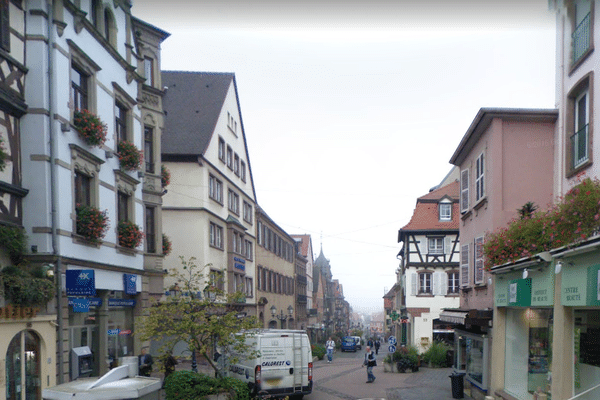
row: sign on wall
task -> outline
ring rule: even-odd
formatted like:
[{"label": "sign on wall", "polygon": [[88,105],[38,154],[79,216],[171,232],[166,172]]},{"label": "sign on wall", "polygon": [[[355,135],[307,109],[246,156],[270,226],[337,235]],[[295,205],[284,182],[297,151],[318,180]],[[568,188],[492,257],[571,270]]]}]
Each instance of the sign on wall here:
[{"label": "sign on wall", "polygon": [[96,296],[94,271],[92,270],[66,270],[66,292],[67,296]]}]

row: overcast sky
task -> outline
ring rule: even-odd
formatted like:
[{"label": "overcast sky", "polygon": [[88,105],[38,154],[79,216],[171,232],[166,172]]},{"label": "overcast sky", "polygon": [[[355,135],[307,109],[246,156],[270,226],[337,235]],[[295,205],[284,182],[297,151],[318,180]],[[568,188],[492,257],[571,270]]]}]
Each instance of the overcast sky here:
[{"label": "overcast sky", "polygon": [[322,249],[330,261],[334,278],[343,285],[344,295],[356,312],[382,311],[384,293],[395,284],[398,252],[397,231],[411,219],[417,197],[424,195],[452,169],[449,160],[480,107],[554,108],[555,20],[546,0],[396,1],[248,1],[244,0],[176,1],[134,0],[133,15],[172,34],[162,45],[162,69],[235,73],[258,204],[289,234],[311,234],[316,257]]}]

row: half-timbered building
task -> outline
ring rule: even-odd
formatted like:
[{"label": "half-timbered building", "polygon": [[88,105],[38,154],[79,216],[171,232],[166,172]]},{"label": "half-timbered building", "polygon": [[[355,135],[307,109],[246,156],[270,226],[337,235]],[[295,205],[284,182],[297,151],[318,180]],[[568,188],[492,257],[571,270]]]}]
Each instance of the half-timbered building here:
[{"label": "half-timbered building", "polygon": [[459,183],[455,181],[432,191],[426,195],[419,197],[412,217],[409,223],[399,230],[398,241],[402,246],[400,253],[402,279],[405,289],[404,309],[400,310],[403,317],[398,323],[407,324],[407,342],[418,347],[422,352],[433,341],[436,331],[443,329],[438,319],[442,309],[459,307],[459,299]]}]

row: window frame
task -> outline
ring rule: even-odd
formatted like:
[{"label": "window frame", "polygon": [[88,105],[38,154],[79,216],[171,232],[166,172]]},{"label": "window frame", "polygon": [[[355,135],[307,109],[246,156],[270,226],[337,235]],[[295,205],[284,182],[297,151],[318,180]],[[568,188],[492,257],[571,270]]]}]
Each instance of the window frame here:
[{"label": "window frame", "polygon": [[223,182],[214,175],[209,173],[209,198],[216,201],[222,205],[223,203]]},{"label": "window frame", "polygon": [[246,182],[246,165],[244,161],[242,160],[239,162],[241,163],[240,168],[240,177],[243,182]]},{"label": "window frame", "polygon": [[233,190],[233,189],[229,188],[228,191],[228,210],[235,214],[235,215],[239,215],[239,203],[240,197],[238,193]]},{"label": "window frame", "polygon": [[221,270],[211,268],[209,274],[209,279],[210,285],[215,287],[219,290],[224,290],[225,288],[225,275],[223,271]]},{"label": "window frame", "polygon": [[417,295],[433,295],[433,272],[426,270],[424,271],[420,271],[416,274],[418,274],[418,280]]},{"label": "window frame", "polygon": [[477,203],[485,197],[485,155],[484,157],[485,152],[483,152],[475,159],[475,202]]},{"label": "window frame", "polygon": [[438,204],[439,210],[439,221],[452,221],[452,203],[448,202],[442,202]]},{"label": "window frame", "polygon": [[485,276],[484,245],[484,236],[479,236],[474,239],[474,249],[473,253],[474,257],[474,284],[483,284],[485,280]]},{"label": "window frame", "polygon": [[145,172],[153,174],[155,173],[154,146],[155,141],[154,132],[155,131],[154,127],[148,125],[144,125],[144,154]]},{"label": "window frame", "polygon": [[[427,250],[429,255],[441,255],[445,254],[444,237],[442,236],[430,236],[432,237],[427,237],[428,244],[428,248]],[[441,244],[441,247],[437,245],[438,243]]]},{"label": "window frame", "polygon": [[[594,114],[590,108],[594,103],[594,72],[590,71],[577,82],[567,96],[567,109],[565,125],[566,126],[565,145],[565,176],[569,178],[577,174],[588,167],[593,164],[593,153],[591,144],[594,142]],[[575,130],[578,125],[576,111],[578,108],[577,101],[585,94],[587,98],[586,122],[587,120],[586,143],[586,147],[587,157],[582,159],[577,164],[575,158],[576,153],[575,144],[575,136],[578,133]]]},{"label": "window frame", "polygon": [[144,76],[146,80],[145,84],[149,86],[154,87],[155,86],[154,71],[154,58],[153,58],[149,56],[144,56],[143,64],[144,66]]},{"label": "window frame", "polygon": [[231,146],[227,145],[226,150],[226,163],[227,167],[231,170],[233,170],[233,150]]},{"label": "window frame", "polygon": [[218,158],[224,163],[226,163],[226,147],[225,140],[221,137],[219,135],[218,142]]},{"label": "window frame", "polygon": [[253,222],[252,214],[253,208],[251,204],[244,200],[243,203],[243,217],[244,221],[250,224],[254,223]]},{"label": "window frame", "polygon": [[460,291],[460,272],[457,270],[446,271],[447,277],[447,294],[449,295],[458,294]]},{"label": "window frame", "polygon": [[470,185],[469,181],[470,176],[469,169],[467,168],[461,171],[460,185],[461,185],[460,203],[461,213],[464,213],[468,211],[470,206]]},{"label": "window frame", "polygon": [[224,242],[223,244],[223,227],[213,222],[209,222],[209,246],[223,251]]},{"label": "window frame", "polygon": [[470,246],[468,243],[461,246],[460,263],[460,287],[468,287],[470,283]]},{"label": "window frame", "polygon": [[[157,230],[156,221],[156,215],[157,207],[153,206],[145,206],[145,216],[144,220],[145,224],[144,230],[146,246],[146,253],[155,254],[162,253],[162,246],[157,243],[157,239],[158,235],[156,234]],[[161,250],[160,252],[158,251],[159,247]]]}]

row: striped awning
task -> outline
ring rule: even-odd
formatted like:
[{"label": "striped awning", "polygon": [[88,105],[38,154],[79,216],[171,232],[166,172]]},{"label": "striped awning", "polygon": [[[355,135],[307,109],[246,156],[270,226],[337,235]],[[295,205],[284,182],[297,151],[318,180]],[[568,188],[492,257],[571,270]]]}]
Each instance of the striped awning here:
[{"label": "striped awning", "polygon": [[444,322],[447,322],[455,324],[459,324],[464,325],[465,323],[465,319],[468,313],[468,311],[453,311],[445,310],[440,313],[439,319]]}]

